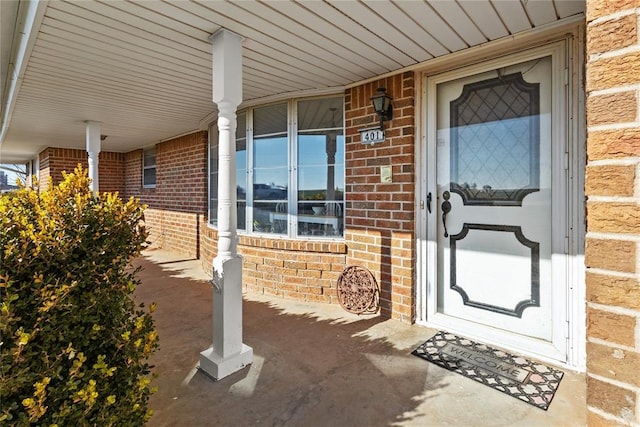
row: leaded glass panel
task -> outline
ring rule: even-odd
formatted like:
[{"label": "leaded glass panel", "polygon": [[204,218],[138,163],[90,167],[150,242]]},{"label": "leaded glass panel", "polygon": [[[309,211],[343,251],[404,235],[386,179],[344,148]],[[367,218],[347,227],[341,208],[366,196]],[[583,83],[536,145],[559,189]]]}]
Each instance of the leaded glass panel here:
[{"label": "leaded glass panel", "polygon": [[461,95],[450,103],[451,137],[451,191],[459,194],[463,199],[465,205],[505,205],[520,206],[528,193],[539,191],[539,83],[527,83],[520,72],[465,85]]}]

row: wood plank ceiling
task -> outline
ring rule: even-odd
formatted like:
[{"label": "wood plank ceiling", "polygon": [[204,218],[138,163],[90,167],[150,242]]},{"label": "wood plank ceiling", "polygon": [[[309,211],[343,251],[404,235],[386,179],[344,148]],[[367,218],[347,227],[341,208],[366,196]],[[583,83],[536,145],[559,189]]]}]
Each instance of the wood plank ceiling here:
[{"label": "wood plank ceiling", "polygon": [[343,86],[543,25],[584,12],[584,1],[562,0],[335,1],[241,1],[51,0],[48,4],[16,103],[7,137],[0,147],[1,162],[29,157],[46,146],[84,148],[84,120],[102,121],[102,134],[109,135],[102,147],[106,151],[127,151],[198,129],[202,120],[214,110],[211,98],[211,47],[207,37],[221,28],[226,28],[244,37],[244,100],[250,101],[278,94]]}]

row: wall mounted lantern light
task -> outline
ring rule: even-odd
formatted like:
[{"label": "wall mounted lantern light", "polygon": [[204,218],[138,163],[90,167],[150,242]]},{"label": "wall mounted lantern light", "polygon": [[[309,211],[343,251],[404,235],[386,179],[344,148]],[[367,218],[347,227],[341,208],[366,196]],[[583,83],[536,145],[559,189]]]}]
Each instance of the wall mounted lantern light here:
[{"label": "wall mounted lantern light", "polygon": [[376,94],[370,98],[374,109],[380,118],[380,129],[384,131],[384,121],[392,120],[393,107],[391,104],[392,98],[386,94],[386,88],[380,87],[382,88],[378,88]]}]

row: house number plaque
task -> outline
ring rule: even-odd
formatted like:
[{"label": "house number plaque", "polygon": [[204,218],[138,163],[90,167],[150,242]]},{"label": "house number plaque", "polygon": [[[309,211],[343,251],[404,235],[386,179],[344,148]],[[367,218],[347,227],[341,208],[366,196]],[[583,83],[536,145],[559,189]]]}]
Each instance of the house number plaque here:
[{"label": "house number plaque", "polygon": [[360,130],[361,140],[362,144],[371,145],[378,143],[385,142],[385,133],[383,129],[377,128],[372,129],[366,129]]}]

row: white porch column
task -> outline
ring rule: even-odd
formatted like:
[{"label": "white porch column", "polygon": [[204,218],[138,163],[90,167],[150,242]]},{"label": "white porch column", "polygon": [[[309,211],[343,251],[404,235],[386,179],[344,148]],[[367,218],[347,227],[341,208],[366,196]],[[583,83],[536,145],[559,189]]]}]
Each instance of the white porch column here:
[{"label": "white porch column", "polygon": [[100,138],[101,134],[101,123],[94,121],[86,121],[86,150],[88,154],[88,175],[91,180],[90,186],[90,190],[96,193],[99,189],[98,173],[99,169],[99,154],[101,150],[101,142]]},{"label": "white porch column", "polygon": [[237,217],[235,163],[236,139],[236,110],[242,99],[242,37],[223,29],[211,36],[213,48],[213,100],[218,106],[219,153],[218,182],[218,253],[213,262],[213,346],[202,352],[200,358],[200,368],[215,379],[220,379],[241,369],[252,362],[253,350],[242,343],[242,259],[237,253]]}]

